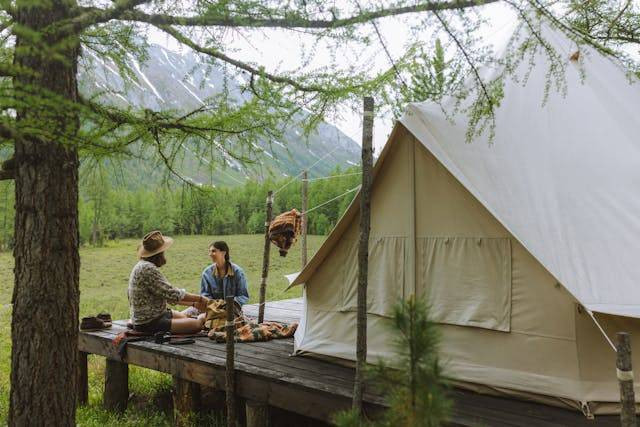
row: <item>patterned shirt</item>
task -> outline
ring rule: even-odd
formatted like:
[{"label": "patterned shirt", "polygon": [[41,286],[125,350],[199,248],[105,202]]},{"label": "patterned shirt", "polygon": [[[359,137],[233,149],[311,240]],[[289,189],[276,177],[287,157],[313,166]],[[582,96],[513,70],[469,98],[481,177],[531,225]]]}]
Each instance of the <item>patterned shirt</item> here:
[{"label": "patterned shirt", "polygon": [[136,325],[146,324],[165,313],[167,309],[167,302],[172,303],[176,303],[184,298],[186,291],[183,289],[178,289],[172,286],[161,272],[157,266],[148,261],[140,260],[134,267],[129,278],[128,293],[131,321]]}]

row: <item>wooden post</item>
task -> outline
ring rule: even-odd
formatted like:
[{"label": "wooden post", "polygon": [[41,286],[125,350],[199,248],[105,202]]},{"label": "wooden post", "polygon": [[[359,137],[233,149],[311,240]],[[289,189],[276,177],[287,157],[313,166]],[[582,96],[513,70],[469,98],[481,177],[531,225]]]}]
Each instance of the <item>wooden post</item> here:
[{"label": "wooden post", "polygon": [[185,380],[175,375],[173,377],[173,396],[174,426],[179,427],[184,427],[191,426],[193,422],[192,416],[199,410],[200,404],[200,385],[194,382]]},{"label": "wooden post", "polygon": [[362,152],[362,185],[360,193],[360,235],[358,253],[358,266],[357,315],[356,367],[353,398],[353,408],[362,415],[362,404],[364,385],[364,371],[367,354],[367,290],[368,268],[368,248],[370,225],[371,173],[373,159],[372,152],[373,115],[374,102],[372,97],[364,97]]},{"label": "wooden post", "polygon": [[301,247],[302,255],[301,262],[303,269],[307,263],[307,214],[306,214],[308,207],[308,173],[305,169],[302,176],[302,205],[301,207],[302,211],[301,238]]},{"label": "wooden post", "polygon": [[234,295],[228,295],[225,299],[226,304],[225,304],[227,313],[226,320],[226,388],[227,427],[236,427],[235,398],[235,385],[234,362],[235,351],[234,346],[235,339],[234,336]]},{"label": "wooden post", "polygon": [[635,400],[634,391],[634,384],[631,357],[631,346],[630,335],[625,332],[617,332],[617,354],[616,367],[617,377],[619,381],[621,401],[621,409],[620,418],[622,427],[627,427],[636,426]]},{"label": "wooden post", "polygon": [[105,370],[105,384],[103,402],[105,409],[123,413],[126,409],[129,395],[128,386],[128,364],[107,358]]},{"label": "wooden post", "polygon": [[78,405],[86,405],[88,401],[88,353],[79,351],[78,364],[77,401]]},{"label": "wooden post", "polygon": [[246,403],[246,427],[268,427],[270,423],[269,422],[269,408],[267,404],[259,402],[247,400]]},{"label": "wooden post", "polygon": [[267,279],[269,268],[270,241],[269,238],[269,226],[271,222],[272,216],[273,192],[269,189],[266,204],[265,231],[265,237],[263,257],[262,280],[261,278],[258,323],[262,323],[264,320],[264,314],[266,293]]}]

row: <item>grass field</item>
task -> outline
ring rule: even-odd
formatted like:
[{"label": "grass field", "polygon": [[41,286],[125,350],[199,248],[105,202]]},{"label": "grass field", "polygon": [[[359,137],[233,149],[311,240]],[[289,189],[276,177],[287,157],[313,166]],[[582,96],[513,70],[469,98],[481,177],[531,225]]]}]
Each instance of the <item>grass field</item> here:
[{"label": "grass field", "polygon": [[[77,424],[81,426],[152,426],[171,425],[172,421],[167,409],[170,398],[171,379],[168,375],[136,367],[130,369],[129,378],[130,390],[134,396],[127,412],[120,417],[101,410],[104,379],[104,358],[91,356],[89,360],[89,404],[78,409]],[[128,318],[128,307],[126,291],[130,270],[137,260],[135,253],[138,240],[121,240],[109,243],[105,248],[81,248],[80,299],[80,316],[94,315],[101,311],[108,311],[117,319]],[[214,240],[224,240],[229,244],[232,261],[243,267],[249,283],[250,303],[257,302],[261,274],[264,239],[262,235],[236,235],[232,236],[177,236],[173,246],[167,253],[167,264],[161,269],[171,283],[190,292],[198,293],[201,272],[210,262],[207,253],[208,244]],[[11,307],[10,303],[13,284],[13,258],[11,253],[0,253],[0,425],[6,425],[8,410],[11,344],[10,335]],[[287,257],[282,258],[272,245],[267,300],[276,300],[301,296],[301,290],[296,288],[284,293],[287,283],[283,275],[300,270],[300,252],[298,244]],[[310,256],[317,251],[325,236],[309,236],[308,243]]]}]

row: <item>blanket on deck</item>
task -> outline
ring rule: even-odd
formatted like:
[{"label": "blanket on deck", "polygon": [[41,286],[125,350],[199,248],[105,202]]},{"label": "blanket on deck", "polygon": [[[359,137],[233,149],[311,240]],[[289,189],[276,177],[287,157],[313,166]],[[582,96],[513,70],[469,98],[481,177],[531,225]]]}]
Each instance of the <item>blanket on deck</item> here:
[{"label": "blanket on deck", "polygon": [[[297,328],[298,324],[294,323],[289,324],[280,322],[268,322],[258,323],[257,321],[245,316],[240,316],[235,319],[234,324],[234,337],[236,342],[249,342],[266,341],[279,338],[287,338],[293,336]],[[208,334],[209,338],[218,342],[226,342],[226,333],[224,325],[215,329],[211,329]]]},{"label": "blanket on deck", "polygon": [[[266,341],[278,338],[285,338],[293,336],[297,327],[297,323],[290,324],[278,322],[267,322],[259,323],[254,319],[243,315],[239,305],[234,308],[234,337],[236,342],[247,342]],[[226,306],[224,300],[214,300],[208,305],[207,310],[205,326],[210,329],[208,336],[217,342],[226,342],[226,332],[225,328],[226,320]]]}]

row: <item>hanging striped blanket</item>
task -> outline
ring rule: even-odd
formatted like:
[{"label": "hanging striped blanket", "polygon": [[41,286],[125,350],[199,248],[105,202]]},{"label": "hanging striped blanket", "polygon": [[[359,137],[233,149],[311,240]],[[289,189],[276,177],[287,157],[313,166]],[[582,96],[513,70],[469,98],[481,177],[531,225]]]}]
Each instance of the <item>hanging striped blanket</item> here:
[{"label": "hanging striped blanket", "polygon": [[302,219],[300,213],[295,208],[283,213],[274,218],[269,227],[269,238],[279,249],[280,256],[285,256],[292,245],[297,239],[301,232]]}]

